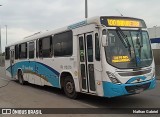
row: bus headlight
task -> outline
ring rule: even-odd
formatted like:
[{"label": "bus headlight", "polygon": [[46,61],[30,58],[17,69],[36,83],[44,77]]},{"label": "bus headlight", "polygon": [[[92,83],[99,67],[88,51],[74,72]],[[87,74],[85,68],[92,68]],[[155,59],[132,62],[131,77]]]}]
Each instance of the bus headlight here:
[{"label": "bus headlight", "polygon": [[112,83],[117,84],[121,84],[121,82],[117,79],[115,75],[108,71],[106,72],[109,78],[112,82]]}]

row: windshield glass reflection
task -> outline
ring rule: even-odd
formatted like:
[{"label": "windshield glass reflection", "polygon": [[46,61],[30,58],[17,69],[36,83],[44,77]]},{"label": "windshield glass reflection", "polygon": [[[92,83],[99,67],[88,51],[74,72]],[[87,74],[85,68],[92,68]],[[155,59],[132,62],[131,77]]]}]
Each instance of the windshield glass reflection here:
[{"label": "windshield glass reflection", "polygon": [[[145,67],[151,65],[152,61],[152,53],[150,44],[148,34],[146,31],[139,31],[141,30],[133,31],[123,31],[120,33],[116,30],[109,30],[108,33],[109,38],[108,39],[108,45],[109,46],[105,47],[106,54],[106,58],[109,64],[119,68],[130,68]],[[125,36],[122,35],[124,34]]]}]

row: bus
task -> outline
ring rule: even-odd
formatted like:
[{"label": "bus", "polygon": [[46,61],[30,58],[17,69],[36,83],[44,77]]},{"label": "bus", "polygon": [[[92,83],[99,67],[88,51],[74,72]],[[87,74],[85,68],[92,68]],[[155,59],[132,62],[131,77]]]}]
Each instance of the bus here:
[{"label": "bus", "polygon": [[59,88],[65,92],[66,96],[73,99],[77,97],[77,94],[82,93],[110,98],[120,96],[138,94],[146,90],[154,89],[156,84],[155,71],[155,66],[150,41],[144,20],[130,17],[112,16],[99,16],[95,17],[89,18],[82,21],[56,30],[37,33],[27,37],[20,41],[6,46],[5,51],[5,59],[6,75],[17,81],[22,85],[27,82],[42,86],[49,86]]}]

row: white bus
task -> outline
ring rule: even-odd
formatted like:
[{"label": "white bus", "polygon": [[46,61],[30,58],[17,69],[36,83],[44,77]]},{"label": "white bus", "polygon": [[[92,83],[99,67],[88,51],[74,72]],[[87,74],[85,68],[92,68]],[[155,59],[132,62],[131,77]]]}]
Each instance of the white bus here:
[{"label": "white bus", "polygon": [[6,46],[5,51],[6,55],[5,59],[6,75],[14,79],[19,80],[19,83],[23,85],[26,81],[30,83],[39,85],[43,86],[46,85],[63,89],[66,95],[70,98],[76,98],[78,92],[83,93],[105,97],[109,97],[109,98],[118,96],[136,94],[149,89],[153,89],[156,83],[155,78],[155,66],[152,53],[151,46],[145,22],[141,19],[134,18],[128,17],[100,16],[98,17],[94,17],[66,27],[57,30],[49,31],[42,33],[37,33],[22,40],[13,44]]}]

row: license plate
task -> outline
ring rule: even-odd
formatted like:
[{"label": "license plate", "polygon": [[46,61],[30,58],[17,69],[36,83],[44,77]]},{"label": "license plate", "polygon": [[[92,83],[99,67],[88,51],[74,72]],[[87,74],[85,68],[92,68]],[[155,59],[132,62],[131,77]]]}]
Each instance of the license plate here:
[{"label": "license plate", "polygon": [[139,93],[143,91],[145,90],[143,89],[138,89],[134,92]]}]

